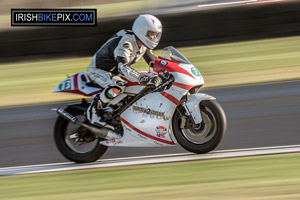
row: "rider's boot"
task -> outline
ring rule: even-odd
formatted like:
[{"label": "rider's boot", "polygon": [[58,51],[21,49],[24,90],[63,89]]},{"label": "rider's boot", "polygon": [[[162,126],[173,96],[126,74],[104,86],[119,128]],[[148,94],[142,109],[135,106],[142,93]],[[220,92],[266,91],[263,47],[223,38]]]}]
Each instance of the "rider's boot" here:
[{"label": "rider's boot", "polygon": [[87,119],[89,120],[91,124],[95,124],[95,122],[97,122],[101,120],[101,116],[99,112],[98,113],[99,109],[102,109],[102,103],[100,99],[100,95],[98,93],[94,98],[92,102],[88,108],[87,111],[86,116],[87,114]]},{"label": "rider's boot", "polygon": [[87,117],[91,124],[99,123],[105,119],[101,119],[103,113],[108,113],[108,112],[112,113],[114,111],[112,107],[106,105],[114,98],[119,95],[121,91],[116,87],[108,87],[101,93],[96,95],[93,100],[87,111]]}]

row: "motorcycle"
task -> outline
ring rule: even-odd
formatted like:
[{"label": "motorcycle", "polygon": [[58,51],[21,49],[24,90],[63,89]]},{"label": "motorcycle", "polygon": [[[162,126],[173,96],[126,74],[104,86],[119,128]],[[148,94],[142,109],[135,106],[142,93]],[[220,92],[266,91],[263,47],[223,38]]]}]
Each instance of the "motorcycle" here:
[{"label": "motorcycle", "polygon": [[[200,154],[206,153],[212,151],[220,144],[226,131],[227,123],[225,113],[220,105],[213,96],[198,92],[204,84],[204,80],[198,69],[194,66],[177,50],[173,47],[167,47],[162,50],[162,55],[158,57],[152,65],[154,71],[149,70],[148,74],[156,75],[161,74],[165,75],[163,81],[158,87],[154,88],[150,85],[142,85],[136,82],[131,82],[124,79],[127,83],[124,93],[120,94],[107,105],[113,109],[106,109],[101,114],[102,121],[97,124],[90,124],[86,116],[88,107],[92,103],[83,98],[80,103],[70,104],[65,108],[53,108],[59,115],[55,123],[54,132],[55,143],[60,152],[68,159],[77,163],[93,162],[99,159],[106,151],[108,147],[115,146],[138,147],[163,147],[174,146],[178,144],[188,151]],[[86,72],[80,72],[67,78],[55,87],[51,92],[57,92],[77,94],[92,97],[101,92],[103,89],[89,80]]]}]

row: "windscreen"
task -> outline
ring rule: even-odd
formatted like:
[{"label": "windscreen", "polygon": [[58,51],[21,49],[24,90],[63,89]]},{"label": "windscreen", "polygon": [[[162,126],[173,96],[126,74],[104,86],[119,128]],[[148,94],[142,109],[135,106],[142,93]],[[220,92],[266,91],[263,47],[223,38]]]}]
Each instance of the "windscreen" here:
[{"label": "windscreen", "polygon": [[179,51],[172,46],[168,47],[167,47],[162,50],[162,52],[161,57],[166,58],[166,59],[180,63],[187,64],[191,64],[187,58],[182,55]]}]

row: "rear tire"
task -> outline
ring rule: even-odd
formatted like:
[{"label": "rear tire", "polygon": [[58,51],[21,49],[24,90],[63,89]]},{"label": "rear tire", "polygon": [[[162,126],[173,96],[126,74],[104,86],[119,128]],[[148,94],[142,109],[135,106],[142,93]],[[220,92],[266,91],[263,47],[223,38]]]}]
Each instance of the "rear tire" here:
[{"label": "rear tire", "polygon": [[193,127],[181,129],[180,127],[181,121],[180,113],[185,115],[185,111],[183,107],[178,107],[174,115],[173,120],[173,129],[174,135],[178,143],[185,149],[191,152],[201,154],[209,152],[215,149],[221,142],[226,131],[226,127],[227,125],[225,113],[219,103],[214,100],[205,100],[200,102],[200,107],[202,118],[203,119],[200,127]]},{"label": "rear tire", "polygon": [[[72,134],[79,131],[92,135],[89,131],[82,127],[73,124],[67,120],[60,116],[56,120],[54,131],[54,137],[56,145],[58,149],[64,157],[71,161],[78,163],[84,163],[93,162],[99,159],[106,151],[108,147],[98,143],[101,141],[99,137],[90,142],[85,144],[79,145],[72,139],[70,139]],[[66,111],[75,116],[80,117],[85,119],[84,111],[78,109],[72,108],[67,108]]]}]

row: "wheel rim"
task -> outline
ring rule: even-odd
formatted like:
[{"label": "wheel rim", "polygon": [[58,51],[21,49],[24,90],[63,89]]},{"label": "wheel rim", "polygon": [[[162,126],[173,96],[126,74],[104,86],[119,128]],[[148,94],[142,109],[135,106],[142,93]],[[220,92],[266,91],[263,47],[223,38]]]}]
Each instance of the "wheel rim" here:
[{"label": "wheel rim", "polygon": [[[90,142],[81,144],[75,141],[75,136],[73,135],[77,132],[81,131],[80,128],[81,128],[80,126],[76,124],[68,123],[68,125],[67,125],[64,137],[64,140],[69,149],[70,149],[75,152],[78,153],[82,154],[91,152],[96,147],[98,143],[98,139],[96,139]],[[79,121],[83,121],[85,118],[85,116],[81,115],[80,116],[76,116]]]},{"label": "wheel rim", "polygon": [[213,113],[210,109],[206,108],[202,110],[201,109],[202,122],[200,126],[196,127],[194,126],[190,128],[185,129],[181,129],[181,131],[184,137],[190,142],[194,144],[202,144],[206,143],[212,139],[215,136],[216,132],[216,119]]}]

